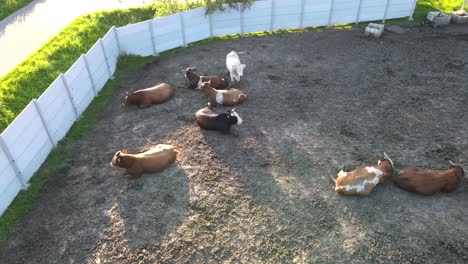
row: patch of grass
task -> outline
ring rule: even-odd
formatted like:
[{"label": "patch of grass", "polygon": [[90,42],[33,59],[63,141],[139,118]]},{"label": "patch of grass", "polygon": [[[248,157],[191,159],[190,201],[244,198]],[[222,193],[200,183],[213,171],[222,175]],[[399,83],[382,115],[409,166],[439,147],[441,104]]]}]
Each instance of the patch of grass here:
[{"label": "patch of grass", "polygon": [[419,0],[417,3],[416,8],[414,14],[414,20],[417,21],[423,21],[427,18],[427,13],[431,11],[441,11],[446,13],[450,13],[451,11],[458,10],[460,9],[463,3],[463,0]]},{"label": "patch of grass", "polygon": [[[181,3],[169,6],[165,4],[156,4],[152,6],[100,12],[77,18],[64,29],[7,74],[0,78],[0,132],[5,129],[33,98],[39,97],[55,79],[61,72],[66,72],[71,65],[79,58],[81,54],[86,53],[99,38],[103,36],[113,25],[117,26],[121,26],[154,18],[185,10],[189,8],[187,4]],[[194,3],[189,6],[194,7]]]},{"label": "patch of grass", "polygon": [[0,3],[0,20],[2,20],[8,16],[16,11],[32,2],[32,0],[1,0]]}]

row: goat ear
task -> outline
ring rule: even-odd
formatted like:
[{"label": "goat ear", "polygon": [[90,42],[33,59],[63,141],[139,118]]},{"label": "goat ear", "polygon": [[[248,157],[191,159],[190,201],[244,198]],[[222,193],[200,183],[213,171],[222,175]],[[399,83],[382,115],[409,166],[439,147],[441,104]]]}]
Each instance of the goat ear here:
[{"label": "goat ear", "polygon": [[123,149],[125,150],[120,151],[125,154],[126,152],[127,154],[127,149]]}]

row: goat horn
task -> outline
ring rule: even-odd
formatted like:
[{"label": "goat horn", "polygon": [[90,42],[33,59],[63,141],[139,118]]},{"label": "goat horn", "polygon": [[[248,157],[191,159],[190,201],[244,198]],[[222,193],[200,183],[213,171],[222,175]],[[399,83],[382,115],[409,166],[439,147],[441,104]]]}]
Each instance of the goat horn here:
[{"label": "goat horn", "polygon": [[464,166],[463,168],[462,164],[453,163],[453,162],[449,160],[449,163],[453,166],[458,166],[462,168],[465,174],[468,174],[468,171],[464,169]]},{"label": "goat horn", "polygon": [[393,166],[393,162],[385,152],[383,152],[385,158],[390,161],[392,167],[393,169],[394,164]]},{"label": "goat horn", "polygon": [[336,178],[335,178],[331,175],[328,176],[336,183]]}]

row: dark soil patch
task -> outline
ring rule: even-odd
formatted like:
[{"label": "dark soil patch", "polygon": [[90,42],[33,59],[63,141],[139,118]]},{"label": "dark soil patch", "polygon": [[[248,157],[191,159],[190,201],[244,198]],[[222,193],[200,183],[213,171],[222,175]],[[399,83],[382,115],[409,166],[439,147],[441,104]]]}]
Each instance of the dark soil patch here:
[{"label": "dark soil patch", "polygon": [[[459,55],[468,53],[465,38],[457,35],[468,33],[466,26],[452,30],[417,27],[401,34],[386,33],[382,41],[363,39],[361,30],[311,32],[225,40],[191,48],[158,60],[121,82],[122,92],[151,86],[160,82],[183,84],[185,80],[181,70],[193,65],[206,74],[225,72],[225,56],[230,50],[249,51],[239,57],[247,65],[241,87],[248,96],[247,102],[236,108],[245,121],[228,135],[200,130],[193,120],[193,114],[208,103],[205,96],[198,91],[179,88],[174,98],[167,103],[146,109],[122,108],[118,96],[105,109],[87,137],[73,146],[71,164],[54,177],[40,193],[32,207],[18,226],[15,235],[0,252],[0,263],[183,263],[187,262],[300,263],[468,263],[468,189],[465,181],[455,193],[423,197],[400,190],[390,182],[380,185],[367,198],[343,197],[333,192],[328,177],[337,173],[341,164],[347,161],[354,165],[375,163],[384,151],[392,157],[398,169],[407,164],[435,168],[446,168],[449,160],[460,161],[468,157],[468,76],[458,69],[468,61]],[[131,182],[108,164],[115,151],[126,148],[131,152],[145,149],[160,142],[172,144],[180,151],[179,161],[161,173],[147,175]]]}]

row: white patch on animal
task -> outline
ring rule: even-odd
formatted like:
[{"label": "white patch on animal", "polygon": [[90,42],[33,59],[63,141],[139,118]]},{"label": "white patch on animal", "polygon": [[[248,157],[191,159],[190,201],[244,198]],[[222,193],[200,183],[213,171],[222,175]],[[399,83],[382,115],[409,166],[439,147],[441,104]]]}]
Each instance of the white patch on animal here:
[{"label": "white patch on animal", "polygon": [[347,176],[347,172],[344,172],[343,170],[339,170],[341,171],[336,175],[339,177],[346,177]]},{"label": "white patch on animal", "polygon": [[216,102],[221,105],[223,101],[223,93],[221,91],[217,91],[216,98]]},{"label": "white patch on animal", "polygon": [[232,113],[238,120],[237,124],[240,125],[243,121],[240,117],[237,112],[233,111]]},{"label": "white patch on animal", "polygon": [[201,86],[202,82],[203,84],[202,80],[203,76],[200,76],[199,82],[198,82],[197,86]]},{"label": "white patch on animal", "polygon": [[365,167],[366,170],[370,173],[374,173],[376,176],[377,177],[379,178],[383,173],[382,171],[377,169],[374,167]]},{"label": "white patch on animal", "polygon": [[[361,192],[365,190],[366,183],[367,184],[373,184],[375,187],[379,182],[379,180],[380,176],[384,173],[380,170],[376,169],[373,167],[365,167],[366,170],[370,173],[374,173],[375,175],[375,177],[371,180],[364,180],[361,184],[353,185],[348,185],[340,187],[336,187],[335,189],[337,190],[341,189],[345,189],[346,191],[350,191],[356,189],[357,192]],[[341,170],[340,173],[342,172]]]},{"label": "white patch on animal", "polygon": [[116,166],[112,164],[112,160],[110,163],[111,168],[112,167],[116,167]]}]

